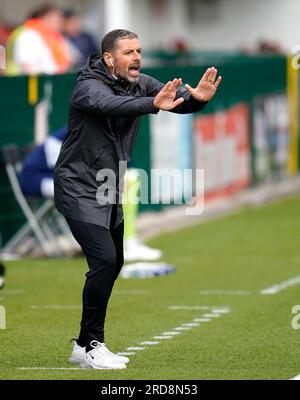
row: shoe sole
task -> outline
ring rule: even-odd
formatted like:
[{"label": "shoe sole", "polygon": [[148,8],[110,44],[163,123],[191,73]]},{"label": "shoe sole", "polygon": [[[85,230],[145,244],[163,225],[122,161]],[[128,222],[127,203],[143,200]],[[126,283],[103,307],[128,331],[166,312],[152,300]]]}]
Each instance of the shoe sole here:
[{"label": "shoe sole", "polygon": [[79,368],[84,369],[94,369],[105,370],[126,369],[126,364],[120,364],[115,366],[105,367],[97,367],[85,361],[79,364]]},{"label": "shoe sole", "polygon": [[81,358],[70,357],[68,361],[69,363],[74,364],[79,364],[83,362],[84,360],[85,359]]},{"label": "shoe sole", "polygon": [[[79,364],[85,361],[84,357],[81,357],[79,358],[71,356],[68,361],[69,363],[74,364]],[[127,364],[129,361],[129,359],[120,359],[118,360],[117,358],[111,357],[111,362],[122,363]]]}]

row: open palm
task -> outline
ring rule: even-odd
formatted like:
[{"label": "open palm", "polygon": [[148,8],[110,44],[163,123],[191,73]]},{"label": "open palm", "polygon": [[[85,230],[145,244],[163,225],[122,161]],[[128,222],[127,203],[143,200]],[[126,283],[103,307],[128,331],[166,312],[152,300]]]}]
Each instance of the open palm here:
[{"label": "open palm", "polygon": [[198,101],[209,101],[214,95],[221,81],[221,75],[216,80],[217,72],[217,68],[211,67],[206,70],[198,84],[194,89],[188,84],[185,85],[186,90]]}]

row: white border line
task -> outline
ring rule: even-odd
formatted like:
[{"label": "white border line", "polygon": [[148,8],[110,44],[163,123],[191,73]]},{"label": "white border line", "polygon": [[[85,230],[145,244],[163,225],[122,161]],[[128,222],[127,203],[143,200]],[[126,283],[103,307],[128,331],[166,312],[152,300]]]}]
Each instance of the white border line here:
[{"label": "white border line", "polygon": [[153,336],[154,339],[159,339],[159,340],[163,339],[164,340],[173,338],[175,336],[169,336],[163,335],[165,336]]},{"label": "white border line", "polygon": [[161,343],[158,341],[144,341],[146,342],[141,342],[140,345],[155,345]]},{"label": "white border line", "polygon": [[242,290],[201,290],[197,293],[204,296],[211,296],[209,295],[218,296],[218,295],[222,296],[226,295],[227,296],[247,296],[251,294],[251,292],[250,291]]},{"label": "white border line", "polygon": [[276,294],[290,287],[295,285],[300,284],[300,275],[293,277],[285,281],[283,281],[277,284],[272,285],[272,286],[261,290],[260,293],[262,295],[271,295]]},{"label": "white border line", "polygon": [[22,370],[74,370],[79,371],[84,369],[78,368],[68,367],[35,367],[18,367],[15,369]]},{"label": "white border line", "polygon": [[47,309],[52,310],[64,310],[77,309],[81,309],[82,306],[80,305],[32,305],[29,307],[33,310]]}]

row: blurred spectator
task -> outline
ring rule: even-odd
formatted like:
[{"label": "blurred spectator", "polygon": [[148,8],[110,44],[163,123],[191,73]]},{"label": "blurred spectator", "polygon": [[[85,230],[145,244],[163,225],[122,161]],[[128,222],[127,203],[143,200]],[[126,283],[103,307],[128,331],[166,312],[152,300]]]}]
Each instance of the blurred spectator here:
[{"label": "blurred spectator", "polygon": [[183,39],[181,38],[179,38],[175,40],[173,46],[175,51],[179,53],[188,53],[189,51],[189,46],[187,42]]},{"label": "blurred spectator", "polygon": [[6,43],[10,34],[13,29],[12,27],[4,23],[4,22],[0,20],[0,45],[6,45]]},{"label": "blurred spectator", "polygon": [[0,52],[0,75],[4,75],[6,71],[5,72],[6,66],[6,60],[5,51],[2,47],[2,46],[6,46],[6,43],[9,36],[13,29],[13,27],[8,25],[2,21],[0,19],[0,47],[1,45]]},{"label": "blurred spectator", "polygon": [[50,74],[64,73],[70,68],[72,63],[70,51],[67,43],[60,32],[62,31],[64,21],[62,11],[56,7],[49,5],[45,5],[31,13],[30,18],[22,25],[16,28],[9,37],[7,45],[7,75],[30,74],[37,74],[41,73]]},{"label": "blurred spectator", "polygon": [[282,47],[279,42],[268,40],[260,40],[258,44],[258,51],[259,53],[264,55],[273,54],[282,54],[283,52]]},{"label": "blurred spectator", "polygon": [[192,63],[193,59],[192,55],[191,55],[189,46],[186,40],[182,38],[177,38],[174,42],[172,47],[176,53],[176,62],[182,64],[188,64]]},{"label": "blurred spectator", "polygon": [[64,15],[64,28],[63,32],[65,37],[73,46],[77,50],[78,54],[78,59],[75,67],[79,68],[84,65],[85,65],[87,57],[91,54],[100,52],[100,49],[92,35],[86,32],[82,31],[81,20],[79,16],[72,10],[65,10]]}]

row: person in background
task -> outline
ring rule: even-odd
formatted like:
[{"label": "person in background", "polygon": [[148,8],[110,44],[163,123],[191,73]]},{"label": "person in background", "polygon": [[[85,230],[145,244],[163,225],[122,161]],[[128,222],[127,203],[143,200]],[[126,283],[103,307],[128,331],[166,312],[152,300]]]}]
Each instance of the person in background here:
[{"label": "person in background", "polygon": [[73,49],[77,50],[77,61],[74,67],[78,69],[84,65],[88,56],[94,53],[99,53],[100,49],[92,35],[87,32],[82,31],[81,19],[77,13],[73,10],[69,9],[64,11],[64,23],[63,32],[64,36],[70,43]]},{"label": "person in background", "polygon": [[5,46],[7,42],[9,36],[13,29],[13,27],[7,24],[3,21],[0,18],[0,44],[1,46]]},{"label": "person in background", "polygon": [[62,11],[57,7],[50,5],[44,5],[31,13],[29,18],[20,26],[15,29],[10,36],[7,43],[7,75],[34,74],[56,74],[68,72],[72,65],[72,58],[70,49],[68,44],[61,33],[64,21]]},{"label": "person in background", "polygon": [[62,127],[51,135],[49,135],[43,144],[37,146],[28,154],[23,163],[22,171],[19,176],[19,181],[22,192],[25,196],[40,197],[54,199],[54,185],[53,181],[54,167],[60,152],[61,146],[67,134],[67,127]]}]

